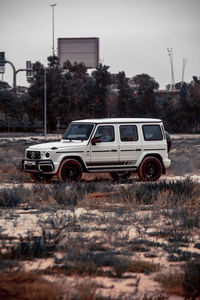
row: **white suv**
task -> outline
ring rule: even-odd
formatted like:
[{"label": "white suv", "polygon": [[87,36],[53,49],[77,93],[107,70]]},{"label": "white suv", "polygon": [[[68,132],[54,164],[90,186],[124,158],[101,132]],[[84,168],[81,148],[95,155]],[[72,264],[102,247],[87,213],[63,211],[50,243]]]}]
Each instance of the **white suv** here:
[{"label": "white suv", "polygon": [[170,165],[171,161],[168,157],[168,144],[163,124],[160,119],[135,118],[110,118],[106,119],[92,119],[73,121],[68,127],[62,138],[59,142],[38,144],[30,147],[26,149],[25,158],[22,162],[22,167],[23,171],[29,172],[34,181],[50,181],[55,174],[61,182],[67,181],[80,180],[83,172],[109,172],[113,179],[117,179],[120,177],[129,177],[132,172],[137,172],[140,179],[144,181],[157,181]]}]

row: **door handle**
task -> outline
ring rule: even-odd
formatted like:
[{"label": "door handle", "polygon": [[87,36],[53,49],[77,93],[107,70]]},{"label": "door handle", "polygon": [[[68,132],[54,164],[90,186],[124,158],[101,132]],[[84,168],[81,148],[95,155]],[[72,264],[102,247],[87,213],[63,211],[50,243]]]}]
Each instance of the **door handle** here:
[{"label": "door handle", "polygon": [[117,152],[117,150],[116,149],[112,149],[111,152]]}]

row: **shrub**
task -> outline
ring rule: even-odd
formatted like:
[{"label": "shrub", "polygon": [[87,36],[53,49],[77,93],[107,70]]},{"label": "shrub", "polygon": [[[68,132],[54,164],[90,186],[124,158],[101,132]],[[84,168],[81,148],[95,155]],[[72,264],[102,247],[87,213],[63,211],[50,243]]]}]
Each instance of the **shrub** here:
[{"label": "shrub", "polygon": [[139,273],[143,273],[148,274],[154,272],[156,272],[160,270],[160,266],[157,264],[146,261],[140,260],[134,260],[130,266],[129,266],[127,270],[128,272]]},{"label": "shrub", "polygon": [[68,217],[65,215],[56,214],[48,217],[46,220],[39,220],[38,224],[41,228],[41,235],[34,236],[32,232],[28,231],[26,236],[20,236],[19,241],[12,245],[7,247],[7,252],[1,255],[2,257],[12,259],[22,259],[27,258],[29,259],[37,257],[44,257],[52,255],[54,251],[58,249],[61,242],[65,237],[67,233],[68,229],[75,225],[73,217]]},{"label": "shrub", "polygon": [[200,196],[200,184],[194,181],[189,178],[184,179],[186,180],[174,181],[167,182],[165,181],[161,182],[147,183],[139,185],[132,185],[127,188],[122,188],[121,192],[119,196],[121,202],[124,202],[132,205],[141,204],[145,205],[148,204],[154,204],[158,203],[164,206],[169,205],[179,205],[187,202],[188,201],[197,201]]},{"label": "shrub", "polygon": [[28,193],[27,192],[23,187],[24,186],[19,186],[21,187],[13,188],[6,188],[0,189],[0,207],[15,207],[24,201],[25,195],[26,197]]},{"label": "shrub", "polygon": [[196,260],[187,263],[184,268],[185,272],[183,284],[184,289],[185,297],[192,299],[196,299],[196,298],[200,297],[200,260]]},{"label": "shrub", "polygon": [[67,255],[65,255],[62,259],[58,261],[61,265],[64,272],[68,274],[74,273],[77,274],[96,274],[101,275],[101,272],[98,271],[98,268],[105,267],[112,267],[115,272],[114,276],[121,277],[123,273],[127,271],[130,266],[132,261],[128,258],[124,256],[118,255],[111,251],[107,251],[94,253],[89,251],[75,252],[70,251]]}]

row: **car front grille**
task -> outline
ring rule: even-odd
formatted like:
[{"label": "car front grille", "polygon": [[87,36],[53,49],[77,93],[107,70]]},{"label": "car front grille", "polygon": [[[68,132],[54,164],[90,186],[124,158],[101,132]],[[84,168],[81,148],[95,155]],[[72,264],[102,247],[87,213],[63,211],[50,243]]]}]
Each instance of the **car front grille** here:
[{"label": "car front grille", "polygon": [[40,151],[27,151],[27,158],[30,159],[40,159],[41,158]]}]

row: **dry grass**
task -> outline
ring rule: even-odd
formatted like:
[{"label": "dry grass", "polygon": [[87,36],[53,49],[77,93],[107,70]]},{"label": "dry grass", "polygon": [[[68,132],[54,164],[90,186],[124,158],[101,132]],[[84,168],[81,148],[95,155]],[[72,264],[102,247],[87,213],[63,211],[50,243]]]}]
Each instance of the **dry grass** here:
[{"label": "dry grass", "polygon": [[158,274],[155,278],[155,280],[159,281],[162,285],[167,293],[168,294],[183,296],[184,296],[184,290],[183,286],[184,278],[184,274],[182,273],[168,273],[166,274]]},{"label": "dry grass", "polygon": [[142,273],[149,274],[151,273],[160,271],[160,269],[161,269],[159,265],[151,262],[139,260],[134,260],[127,270],[128,272],[137,273]]},{"label": "dry grass", "polygon": [[0,274],[0,299],[15,300],[19,299],[20,300],[34,300],[32,299],[39,300],[52,300],[61,299],[63,293],[55,285],[43,279],[40,275],[22,272],[18,273],[9,272],[11,273]]},{"label": "dry grass", "polygon": [[[108,174],[85,174],[82,183],[74,183],[62,185],[55,181],[48,185],[34,184],[28,190],[22,185],[12,189],[6,188],[0,189],[0,205],[2,209],[0,213],[0,267],[3,273],[0,277],[0,284],[7,295],[0,294],[0,299],[56,299],[62,295],[57,293],[57,288],[36,274],[16,273],[5,273],[20,266],[24,260],[41,259],[55,256],[54,265],[42,272],[51,276],[68,276],[74,279],[87,276],[91,279],[97,276],[114,280],[124,280],[127,276],[134,277],[136,273],[154,274],[166,293],[180,295],[184,297],[199,297],[199,264],[191,264],[200,259],[199,247],[200,221],[200,184],[189,178],[175,181],[160,181],[156,183],[139,183],[134,177],[122,184],[112,182]],[[186,171],[199,172],[199,166],[198,141],[194,139],[187,141],[183,139],[176,139],[173,144],[171,156],[173,162],[171,174],[185,174]],[[16,145],[12,142],[3,146],[0,161],[0,178],[3,182],[16,183],[30,181],[26,174],[21,173],[15,158],[23,158],[24,150],[27,146],[25,141]],[[97,291],[99,286],[92,280],[85,282],[77,282],[74,289],[75,293],[65,293],[65,299],[114,299],[112,298],[98,298]],[[32,223],[22,238],[3,233],[10,226],[18,231],[18,224],[21,224],[33,216],[38,216],[36,226],[38,230],[37,234],[33,232]],[[162,293],[155,296],[146,294],[143,299],[167,299]],[[176,271],[166,274],[166,267],[170,264],[171,268],[176,267]],[[115,299],[126,299],[119,293]],[[22,297],[20,293],[24,289],[26,291]],[[185,166],[190,159],[189,167]],[[32,293],[36,298],[30,298]]]},{"label": "dry grass", "polygon": [[75,288],[77,295],[76,294],[77,299],[86,300],[97,300],[96,293],[97,288],[98,286],[94,281],[88,280],[84,280],[84,282],[78,283],[75,287]]},{"label": "dry grass", "polygon": [[175,175],[182,175],[180,176],[187,174],[199,173],[200,169],[200,161],[199,142],[199,138],[195,137],[195,135],[192,137],[183,137],[172,139],[172,149],[170,153],[170,157],[172,161],[172,164],[170,168],[171,169],[171,173]]}]

